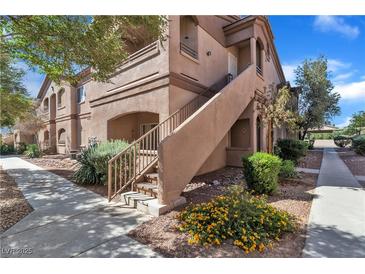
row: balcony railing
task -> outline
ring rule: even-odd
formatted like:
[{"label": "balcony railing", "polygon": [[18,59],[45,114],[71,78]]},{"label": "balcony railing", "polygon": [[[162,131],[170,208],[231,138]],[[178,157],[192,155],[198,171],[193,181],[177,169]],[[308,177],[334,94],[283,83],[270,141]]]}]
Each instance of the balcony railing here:
[{"label": "balcony railing", "polygon": [[127,147],[111,159],[108,161],[108,198],[110,202],[115,196],[124,191],[131,185],[132,191],[134,182],[158,161],[157,149],[161,141],[168,136],[202,106],[209,100],[211,93],[215,93],[220,90],[234,78],[229,73],[213,85],[199,94],[188,103],[176,111],[163,121],[139,138],[133,142]]},{"label": "balcony railing", "polygon": [[185,53],[194,58],[194,59],[198,59],[198,53],[197,51],[193,49],[189,46],[181,42],[180,45],[180,50]]},{"label": "balcony railing", "polygon": [[263,75],[262,68],[258,66],[256,66],[256,72],[260,75],[262,76]]}]

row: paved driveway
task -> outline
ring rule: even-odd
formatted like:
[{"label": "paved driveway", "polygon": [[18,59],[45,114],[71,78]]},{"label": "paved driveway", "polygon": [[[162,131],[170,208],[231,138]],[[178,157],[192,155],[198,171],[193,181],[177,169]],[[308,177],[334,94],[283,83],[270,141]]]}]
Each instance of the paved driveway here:
[{"label": "paved driveway", "polygon": [[61,177],[56,175],[17,157],[1,157],[0,163],[10,176],[14,178],[25,197],[35,210],[12,227],[0,235],[0,257],[158,257],[159,255],[146,246],[126,236],[129,231],[141,223],[152,218],[126,206],[109,204],[106,199]]}]

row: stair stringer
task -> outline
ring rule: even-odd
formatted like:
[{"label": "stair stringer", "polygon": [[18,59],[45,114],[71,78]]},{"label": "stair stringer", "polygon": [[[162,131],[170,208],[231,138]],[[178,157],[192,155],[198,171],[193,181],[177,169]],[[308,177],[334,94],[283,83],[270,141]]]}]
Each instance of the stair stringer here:
[{"label": "stair stringer", "polygon": [[158,149],[159,163],[159,183],[158,198],[160,203],[171,207],[179,198],[181,193],[185,187],[191,180],[227,133],[254,97],[256,82],[256,71],[254,65],[250,65],[231,82],[213,97],[161,142]]}]

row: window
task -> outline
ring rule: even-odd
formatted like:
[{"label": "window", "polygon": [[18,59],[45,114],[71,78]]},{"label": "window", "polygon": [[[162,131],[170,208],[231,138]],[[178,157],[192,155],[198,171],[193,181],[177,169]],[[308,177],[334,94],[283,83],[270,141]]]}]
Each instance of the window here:
[{"label": "window", "polygon": [[43,109],[44,111],[48,111],[49,109],[49,100],[50,99],[46,98],[43,103]]},{"label": "window", "polygon": [[180,50],[183,52],[196,59],[198,59],[198,44],[197,27],[197,23],[192,16],[184,16],[180,17]]},{"label": "window", "polygon": [[84,86],[79,86],[81,87],[77,88],[77,103],[81,103],[85,101],[86,95]]},{"label": "window", "polygon": [[63,89],[60,89],[57,95],[57,105],[58,107],[62,107],[63,105],[63,96],[65,92],[66,91],[62,88]]},{"label": "window", "polygon": [[65,144],[66,142],[66,133],[65,128],[64,130],[63,128],[59,130],[58,133],[58,143],[61,144]]}]

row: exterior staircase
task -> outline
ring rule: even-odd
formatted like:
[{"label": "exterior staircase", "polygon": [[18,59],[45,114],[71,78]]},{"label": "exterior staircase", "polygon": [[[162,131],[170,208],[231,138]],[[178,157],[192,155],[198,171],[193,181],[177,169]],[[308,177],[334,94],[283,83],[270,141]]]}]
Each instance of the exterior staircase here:
[{"label": "exterior staircase", "polygon": [[[177,200],[184,186],[188,183],[237,119],[253,98],[255,82],[252,65],[233,80],[232,75],[228,75],[208,89],[200,94],[187,104],[178,110],[141,137],[133,142],[109,161],[108,168],[108,195],[109,201],[120,198],[125,203],[144,212],[156,216],[168,209],[179,204]],[[204,118],[207,122],[213,118],[223,127],[212,129],[209,125],[210,123],[201,124]],[[229,111],[222,118],[219,113],[225,108]],[[194,138],[189,138],[192,132],[198,133]],[[191,159],[191,151],[194,151],[194,159]],[[183,165],[180,169],[179,160]],[[179,169],[179,175],[175,171]],[[174,142],[175,138],[179,145]],[[175,195],[170,195],[171,191]],[[194,129],[190,128],[193,124]]]}]

